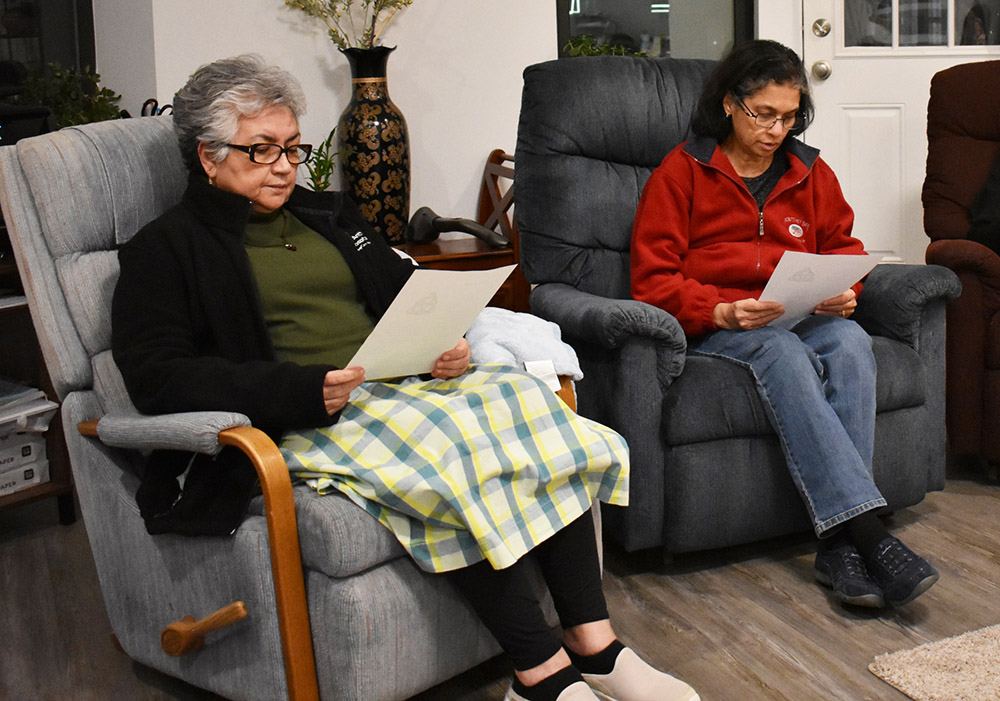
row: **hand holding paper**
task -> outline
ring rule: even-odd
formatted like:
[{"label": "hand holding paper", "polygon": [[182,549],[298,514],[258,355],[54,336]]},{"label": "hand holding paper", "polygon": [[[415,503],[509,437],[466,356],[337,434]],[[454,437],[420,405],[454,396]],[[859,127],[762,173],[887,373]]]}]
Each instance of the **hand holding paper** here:
[{"label": "hand holding paper", "polygon": [[365,369],[365,380],[376,380],[431,372],[440,356],[446,351],[454,348],[492,297],[516,266],[512,265],[484,271],[415,270],[375,328],[349,363],[347,367],[359,366]]},{"label": "hand holding paper", "polygon": [[785,308],[785,314],[771,323],[784,326],[791,324],[809,315],[821,303],[839,295],[863,278],[881,260],[881,256],[863,255],[823,255],[786,251],[777,265],[760,297],[760,301],[773,301],[781,303]]},{"label": "hand holding paper", "polygon": [[437,360],[431,373],[434,378],[443,379],[458,377],[468,369],[471,357],[471,349],[467,340],[463,337],[454,347],[444,352]]}]

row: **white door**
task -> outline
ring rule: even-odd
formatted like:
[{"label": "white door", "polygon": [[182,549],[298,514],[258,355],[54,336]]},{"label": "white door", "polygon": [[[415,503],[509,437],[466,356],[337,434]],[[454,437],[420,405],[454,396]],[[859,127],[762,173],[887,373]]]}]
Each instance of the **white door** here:
[{"label": "white door", "polygon": [[[803,57],[810,74],[817,116],[803,139],[820,150],[835,172],[856,215],[855,232],[870,253],[884,255],[888,261],[922,263],[927,240],[923,232],[920,194],[926,163],[926,111],[930,80],[935,72],[960,63],[998,58],[1000,33],[1000,0],[856,0],[802,0]],[[994,91],[998,86],[983,86]]]}]

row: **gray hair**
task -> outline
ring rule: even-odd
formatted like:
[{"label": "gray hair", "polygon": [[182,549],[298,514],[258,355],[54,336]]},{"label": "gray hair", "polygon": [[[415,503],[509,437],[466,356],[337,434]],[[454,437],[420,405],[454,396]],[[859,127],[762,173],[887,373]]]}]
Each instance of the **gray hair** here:
[{"label": "gray hair", "polygon": [[231,149],[225,145],[235,138],[241,118],[254,117],[270,106],[281,105],[288,107],[297,119],[305,112],[306,102],[300,83],[288,72],[275,66],[270,66],[259,55],[250,54],[220,60],[202,66],[191,75],[187,82],[173,97],[173,125],[184,162],[191,171],[199,172],[198,143],[206,143],[208,157],[217,162],[223,161]]}]

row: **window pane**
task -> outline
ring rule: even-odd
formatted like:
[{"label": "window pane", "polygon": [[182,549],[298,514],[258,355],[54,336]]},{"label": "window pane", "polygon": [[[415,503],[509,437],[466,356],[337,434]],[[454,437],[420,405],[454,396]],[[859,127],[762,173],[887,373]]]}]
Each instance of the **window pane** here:
[{"label": "window pane", "polygon": [[994,45],[1000,43],[1000,0],[983,1],[979,0],[956,0],[955,45]]},{"label": "window pane", "polygon": [[[629,54],[641,51],[650,56],[669,56],[670,16],[670,5],[666,4],[663,11],[651,12],[651,3],[646,0],[573,0],[570,9],[570,37],[592,36],[595,46],[607,45],[624,48]],[[655,8],[660,11],[662,3],[658,3]]]},{"label": "window pane", "polygon": [[845,14],[845,46],[892,46],[892,5],[891,0],[845,0],[844,8]]},{"label": "window pane", "polygon": [[938,46],[947,44],[947,38],[948,0],[900,0],[899,5],[900,21],[900,31],[899,46]]},{"label": "window pane", "polygon": [[653,57],[668,56],[688,58],[721,58],[732,46],[734,39],[734,27],[742,16],[734,17],[736,10],[745,14],[747,9],[752,10],[752,5],[743,0],[678,0],[653,2],[649,0],[569,0],[568,5],[569,39],[575,45],[580,44],[580,36],[590,36],[595,49],[603,46],[614,47],[616,53],[631,53],[640,52]]}]

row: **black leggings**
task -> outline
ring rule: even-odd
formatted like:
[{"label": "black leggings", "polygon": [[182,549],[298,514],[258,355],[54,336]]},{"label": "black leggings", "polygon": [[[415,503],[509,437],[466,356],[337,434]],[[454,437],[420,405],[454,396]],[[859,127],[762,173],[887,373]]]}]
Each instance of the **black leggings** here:
[{"label": "black leggings", "polygon": [[592,515],[588,511],[537,546],[513,565],[498,571],[485,561],[447,574],[456,587],[471,603],[478,616],[513,660],[516,669],[525,670],[539,665],[557,653],[563,645],[545,620],[538,599],[531,585],[531,559],[537,563],[550,592],[563,629],[609,618],[601,584],[601,574]]}]

